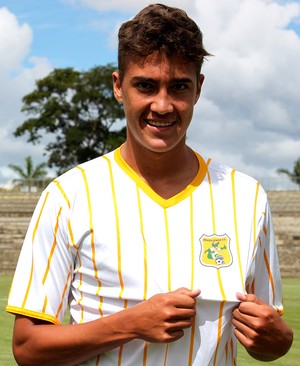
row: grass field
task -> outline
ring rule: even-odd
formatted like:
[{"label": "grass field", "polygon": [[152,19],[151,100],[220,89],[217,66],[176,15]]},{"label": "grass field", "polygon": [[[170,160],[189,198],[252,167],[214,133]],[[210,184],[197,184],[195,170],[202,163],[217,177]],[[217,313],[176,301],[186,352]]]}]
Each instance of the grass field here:
[{"label": "grass field", "polygon": [[[293,329],[294,331],[294,343],[289,353],[284,357],[271,363],[272,366],[296,366],[300,364],[300,313],[299,309],[300,303],[300,278],[291,278],[289,279],[283,279],[283,287],[285,303],[285,311],[284,318]],[[11,342],[13,322],[14,317],[12,315],[5,313],[6,300],[11,280],[11,277],[7,276],[0,276],[0,327],[1,331],[0,338],[0,366],[16,366],[11,350]],[[238,356],[238,366],[256,366],[266,364],[254,360],[246,353],[243,347],[239,347]]]}]

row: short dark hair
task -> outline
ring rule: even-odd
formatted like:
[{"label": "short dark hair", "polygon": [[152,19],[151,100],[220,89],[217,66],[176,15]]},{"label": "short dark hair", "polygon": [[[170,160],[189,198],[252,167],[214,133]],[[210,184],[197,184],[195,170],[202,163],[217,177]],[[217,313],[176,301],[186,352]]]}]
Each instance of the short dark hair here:
[{"label": "short dark hair", "polygon": [[142,10],[132,19],[122,24],[119,30],[118,37],[119,41],[118,54],[118,66],[121,80],[126,69],[126,65],[132,60],[139,58],[144,58],[156,51],[160,52],[168,57],[177,56],[188,62],[195,62],[196,70],[200,75],[201,68],[205,57],[210,55],[205,49],[203,45],[203,38],[202,33],[196,23],[183,10],[176,8],[160,4],[153,4],[146,7]]}]

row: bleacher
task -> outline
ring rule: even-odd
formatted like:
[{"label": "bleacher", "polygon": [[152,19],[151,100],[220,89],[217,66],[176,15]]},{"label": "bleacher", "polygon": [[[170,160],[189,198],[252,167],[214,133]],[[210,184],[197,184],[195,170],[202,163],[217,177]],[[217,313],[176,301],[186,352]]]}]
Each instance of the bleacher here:
[{"label": "bleacher", "polygon": [[279,256],[282,276],[286,276],[300,277],[300,190],[296,191],[269,191],[268,194],[272,215],[276,238],[276,240]]},{"label": "bleacher", "polygon": [[[25,234],[33,211],[39,197],[41,193],[24,193],[12,191],[0,191],[0,274],[12,274],[14,270],[22,243]],[[268,195],[271,208],[277,243],[282,275],[285,276],[295,276],[300,277],[300,190],[298,191],[269,191]]]},{"label": "bleacher", "polygon": [[32,214],[40,194],[41,193],[25,193],[13,191],[1,191],[0,194],[0,274],[9,274],[13,273],[18,257],[21,246]]}]

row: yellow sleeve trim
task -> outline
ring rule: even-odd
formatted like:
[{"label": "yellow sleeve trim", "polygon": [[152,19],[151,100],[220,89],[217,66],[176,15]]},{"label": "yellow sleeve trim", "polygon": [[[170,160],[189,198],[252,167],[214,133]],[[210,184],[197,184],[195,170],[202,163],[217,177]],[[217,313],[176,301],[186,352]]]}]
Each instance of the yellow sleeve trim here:
[{"label": "yellow sleeve trim", "polygon": [[61,324],[58,319],[51,315],[34,311],[22,308],[10,306],[9,305],[6,307],[6,311],[9,313],[27,316],[28,317],[43,320],[49,322],[56,325],[61,325]]},{"label": "yellow sleeve trim", "polygon": [[276,307],[274,307],[278,314],[281,316],[284,314],[284,309],[282,306],[281,308],[274,306]]}]

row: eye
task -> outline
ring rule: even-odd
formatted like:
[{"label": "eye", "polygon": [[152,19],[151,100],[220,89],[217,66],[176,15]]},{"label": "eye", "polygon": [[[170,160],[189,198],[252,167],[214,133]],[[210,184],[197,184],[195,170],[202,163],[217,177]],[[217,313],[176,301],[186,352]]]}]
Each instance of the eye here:
[{"label": "eye", "polygon": [[172,85],[172,89],[176,92],[181,92],[189,88],[189,87],[187,83],[185,83],[179,82],[181,83],[176,83]]},{"label": "eye", "polygon": [[143,81],[138,81],[140,82],[136,82],[134,85],[139,91],[144,92],[148,92],[152,90],[153,90],[154,86],[149,82]]}]

